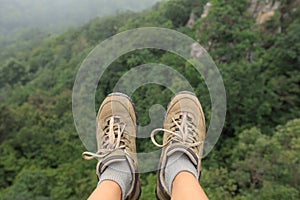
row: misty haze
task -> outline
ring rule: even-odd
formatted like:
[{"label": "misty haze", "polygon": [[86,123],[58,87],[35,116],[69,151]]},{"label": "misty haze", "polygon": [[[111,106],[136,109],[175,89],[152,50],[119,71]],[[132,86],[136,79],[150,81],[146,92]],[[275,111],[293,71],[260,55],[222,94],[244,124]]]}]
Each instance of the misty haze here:
[{"label": "misty haze", "polygon": [[132,11],[139,11],[150,7],[161,0],[90,0],[86,1],[80,0],[8,0],[0,0],[0,46],[9,44],[21,36],[27,35],[31,35],[32,29],[33,29],[48,33],[58,33],[66,30],[70,28],[79,26],[94,18],[111,15],[117,12]]}]

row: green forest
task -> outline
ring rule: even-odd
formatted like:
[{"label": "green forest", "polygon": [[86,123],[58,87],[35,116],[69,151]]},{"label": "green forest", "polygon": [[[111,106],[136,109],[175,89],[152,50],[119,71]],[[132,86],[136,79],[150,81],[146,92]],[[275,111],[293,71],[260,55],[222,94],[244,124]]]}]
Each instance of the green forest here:
[{"label": "green forest", "polygon": [[[223,78],[226,91],[227,105],[226,121],[221,136],[213,150],[202,160],[202,174],[200,183],[210,199],[233,199],[237,200],[260,199],[300,200],[300,50],[300,0],[169,0],[155,4],[152,8],[139,12],[128,11],[109,16],[96,18],[78,28],[74,28],[58,35],[44,34],[37,30],[29,31],[12,44],[1,47],[0,58],[0,200],[61,200],[86,199],[96,186],[97,182],[95,171],[96,161],[86,161],[80,156],[85,149],[76,131],[72,114],[72,91],[77,71],[88,53],[105,39],[123,31],[141,27],[160,27],[172,29],[187,35],[198,41],[207,51],[216,63]],[[150,63],[162,63],[171,67],[181,73],[189,81],[202,104],[208,126],[210,117],[210,97],[202,78],[188,62],[175,54],[156,49],[142,49],[125,54],[112,63],[101,79],[95,98],[98,109],[102,100],[112,91],[119,78],[129,70],[139,65]],[[149,108],[155,104],[166,106],[174,94],[167,88],[152,83],[138,88],[132,96],[139,116],[139,124],[146,126],[149,122]],[[141,173],[142,200],[155,199],[156,172]],[[149,139],[137,139],[137,152],[148,152],[156,149]]]}]

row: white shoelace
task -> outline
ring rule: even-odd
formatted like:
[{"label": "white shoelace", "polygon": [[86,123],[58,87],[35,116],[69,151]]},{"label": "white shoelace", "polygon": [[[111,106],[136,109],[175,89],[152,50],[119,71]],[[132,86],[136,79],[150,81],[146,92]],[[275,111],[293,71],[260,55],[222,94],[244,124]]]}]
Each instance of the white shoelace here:
[{"label": "white shoelace", "polygon": [[[192,123],[192,119],[188,114],[187,112],[183,112],[182,114],[178,115],[176,119],[172,117],[173,124],[171,127],[172,130],[165,129],[161,128],[154,129],[151,133],[151,139],[154,145],[158,147],[163,147],[167,145],[172,141],[174,141],[180,143],[189,147],[195,147],[203,143],[203,141],[196,141],[196,137],[198,133],[198,131],[194,124]],[[160,131],[162,131],[170,133],[170,135],[165,144],[158,144],[156,140],[155,139],[155,135]]]},{"label": "white shoelace", "polygon": [[123,135],[126,125],[127,124],[123,123],[117,122],[116,118],[117,117],[113,116],[108,120],[108,124],[104,129],[105,134],[103,139],[104,141],[103,145],[104,149],[100,149],[95,153],[89,152],[87,151],[82,153],[83,158],[87,160],[91,160],[95,158],[101,159],[108,155],[110,153],[118,149],[126,148],[125,147],[125,143],[124,139],[126,139],[126,138],[121,136]]}]

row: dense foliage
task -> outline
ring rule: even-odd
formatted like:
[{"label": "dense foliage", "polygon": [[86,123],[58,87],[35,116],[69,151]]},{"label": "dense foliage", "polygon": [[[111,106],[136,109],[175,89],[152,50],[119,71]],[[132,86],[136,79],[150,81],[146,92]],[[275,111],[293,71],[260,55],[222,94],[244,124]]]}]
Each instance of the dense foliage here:
[{"label": "dense foliage", "polygon": [[[223,77],[227,95],[227,114],[226,123],[221,137],[213,151],[203,161],[203,170],[201,184],[208,195],[210,199],[300,199],[300,101],[299,97],[300,87],[300,17],[298,1],[281,0],[281,5],[272,18],[263,24],[255,24],[255,18],[247,11],[251,1],[210,0],[212,6],[207,18],[200,18],[196,11],[203,10],[204,0],[174,0],[160,3],[151,9],[140,13],[127,12],[108,17],[94,19],[80,28],[74,29],[57,36],[41,36],[40,31],[32,32],[18,44],[3,49],[0,56],[0,199],[6,200],[13,199],[85,199],[95,187],[97,181],[94,170],[96,161],[87,162],[81,158],[81,154],[85,149],[76,132],[72,117],[71,102],[72,88],[78,68],[85,57],[99,42],[119,32],[133,28],[147,26],[155,26],[175,29],[196,39],[205,47],[216,62]],[[163,63],[172,67],[181,73],[189,80],[201,101],[208,121],[210,110],[210,99],[205,85],[187,62],[173,54],[162,51],[148,49],[134,51],[121,57],[113,63],[102,78],[97,92],[96,101],[99,105],[106,95],[110,93],[120,77],[131,68],[146,63]],[[145,125],[149,122],[148,109],[154,104],[166,105],[173,94],[169,89],[152,84],[140,87],[132,96],[138,111],[140,124]],[[155,173],[142,174],[142,199],[154,199],[154,192],[156,177]],[[138,152],[155,150],[150,141],[144,139],[138,141]],[[197,18],[193,30],[185,26],[192,10]]]}]

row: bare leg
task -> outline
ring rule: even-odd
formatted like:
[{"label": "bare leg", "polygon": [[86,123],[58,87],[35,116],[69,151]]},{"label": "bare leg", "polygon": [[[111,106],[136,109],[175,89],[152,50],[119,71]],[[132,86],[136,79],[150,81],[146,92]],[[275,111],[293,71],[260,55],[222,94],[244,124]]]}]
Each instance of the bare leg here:
[{"label": "bare leg", "polygon": [[102,182],[99,185],[93,192],[88,199],[89,200],[104,200],[102,199],[109,200],[120,200],[121,198],[122,192],[120,186],[115,182],[110,180],[106,180]]},{"label": "bare leg", "polygon": [[171,199],[174,200],[208,200],[208,198],[203,190],[200,185],[198,181],[192,173],[185,171],[181,171],[183,172],[178,173],[175,178],[172,184],[172,188]]}]

